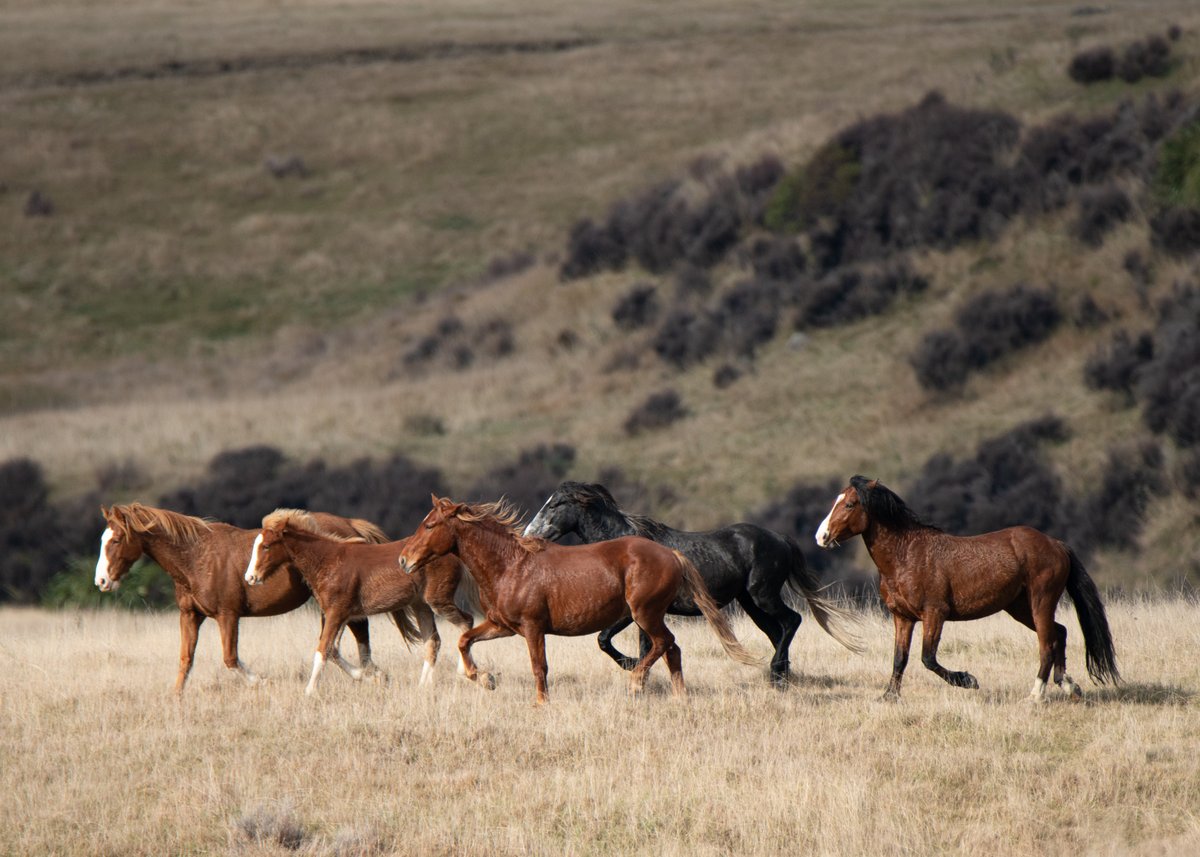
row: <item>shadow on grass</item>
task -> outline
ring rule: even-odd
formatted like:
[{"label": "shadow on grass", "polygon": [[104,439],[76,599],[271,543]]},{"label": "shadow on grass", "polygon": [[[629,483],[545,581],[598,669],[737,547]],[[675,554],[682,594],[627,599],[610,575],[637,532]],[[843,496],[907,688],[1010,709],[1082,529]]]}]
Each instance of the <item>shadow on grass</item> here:
[{"label": "shadow on grass", "polygon": [[1116,702],[1155,706],[1186,705],[1196,699],[1196,692],[1175,686],[1152,683],[1141,683],[1133,682],[1111,687],[1085,689],[1084,694],[1085,701],[1096,704]]}]

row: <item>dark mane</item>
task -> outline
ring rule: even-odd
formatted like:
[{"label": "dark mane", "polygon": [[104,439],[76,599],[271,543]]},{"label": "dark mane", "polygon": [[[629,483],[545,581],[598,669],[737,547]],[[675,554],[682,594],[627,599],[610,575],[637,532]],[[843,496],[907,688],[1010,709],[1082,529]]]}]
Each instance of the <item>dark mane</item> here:
[{"label": "dark mane", "polygon": [[615,499],[604,485],[594,483],[564,482],[559,486],[558,492],[582,507],[599,509],[624,521],[634,530],[635,534],[653,540],[675,530],[647,516],[629,514],[620,509]]},{"label": "dark mane", "polygon": [[929,529],[937,529],[923,520],[894,492],[879,482],[860,475],[854,475],[849,483],[857,492],[871,519],[883,525],[903,530],[920,528]]}]

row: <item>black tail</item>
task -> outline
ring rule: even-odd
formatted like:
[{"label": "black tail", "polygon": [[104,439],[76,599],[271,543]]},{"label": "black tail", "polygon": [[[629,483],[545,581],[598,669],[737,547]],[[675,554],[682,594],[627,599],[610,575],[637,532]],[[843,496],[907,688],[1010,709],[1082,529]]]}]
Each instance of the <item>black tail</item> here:
[{"label": "black tail", "polygon": [[1075,606],[1085,643],[1087,671],[1094,681],[1101,685],[1110,682],[1115,684],[1121,681],[1117,668],[1115,652],[1107,619],[1097,588],[1073,550],[1068,547],[1067,551],[1070,559],[1070,568],[1066,589]]},{"label": "black tail", "polygon": [[861,654],[865,647],[857,632],[861,630],[861,618],[854,612],[819,594],[820,588],[818,580],[807,566],[802,550],[792,538],[788,537],[786,541],[791,549],[793,562],[787,582],[789,589],[806,600],[814,617],[822,629],[850,651]]}]

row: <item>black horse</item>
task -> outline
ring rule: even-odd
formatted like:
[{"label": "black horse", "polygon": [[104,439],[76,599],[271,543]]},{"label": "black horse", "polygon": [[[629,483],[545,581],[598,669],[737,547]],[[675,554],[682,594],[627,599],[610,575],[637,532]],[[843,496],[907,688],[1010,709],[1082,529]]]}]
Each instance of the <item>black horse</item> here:
[{"label": "black horse", "polygon": [[[620,510],[608,490],[601,485],[566,481],[559,486],[526,528],[524,534],[556,540],[574,532],[585,544],[630,535],[642,536],[681,552],[696,566],[715,600],[722,606],[736,600],[756,625],[767,635],[776,651],[771,662],[772,682],[784,684],[789,667],[789,645],[803,619],[783,601],[781,591],[785,584],[805,598],[820,627],[853,652],[861,651],[861,643],[841,625],[854,620],[853,614],[817,594],[818,582],[807,568],[801,550],[793,540],[753,524],[742,523],[706,532],[679,531],[644,516],[630,515]],[[624,655],[612,644],[612,638],[631,623],[627,617],[598,635],[599,647],[625,669],[632,669],[638,660]],[[681,598],[672,603],[669,612],[676,615],[701,615],[691,601]],[[640,641],[643,655],[650,647],[644,633]]]}]

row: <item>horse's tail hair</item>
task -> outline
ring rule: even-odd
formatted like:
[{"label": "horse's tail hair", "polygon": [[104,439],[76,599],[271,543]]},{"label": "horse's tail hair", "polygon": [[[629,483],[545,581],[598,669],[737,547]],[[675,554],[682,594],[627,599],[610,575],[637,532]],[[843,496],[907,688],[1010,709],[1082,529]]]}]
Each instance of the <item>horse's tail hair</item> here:
[{"label": "horse's tail hair", "polygon": [[819,582],[808,567],[802,551],[794,539],[786,538],[792,553],[793,561],[787,580],[787,586],[795,594],[804,598],[819,626],[839,643],[856,654],[861,654],[866,648],[858,632],[861,627],[861,620],[858,614],[852,610],[841,606],[831,599],[821,596]]},{"label": "horse's tail hair", "polygon": [[716,635],[726,653],[734,660],[747,665],[761,665],[764,661],[746,650],[737,639],[724,615],[720,611],[720,607],[712,597],[703,579],[691,561],[679,552],[672,550],[674,555],[681,568],[683,577],[680,589],[680,594],[690,598],[702,614]]},{"label": "horse's tail hair", "polygon": [[362,538],[368,543],[375,543],[380,544],[390,541],[382,529],[373,523],[364,519],[351,518],[347,521],[356,534]]},{"label": "horse's tail hair", "polygon": [[405,643],[407,648],[411,650],[411,646],[422,641],[422,637],[417,624],[414,611],[409,607],[402,610],[393,611],[391,615]]},{"label": "horse's tail hair", "polygon": [[461,571],[459,581],[454,594],[454,602],[456,607],[469,616],[478,616],[484,614],[478,583],[466,565],[460,564]]},{"label": "horse's tail hair", "polygon": [[1070,568],[1066,585],[1067,592],[1074,604],[1085,642],[1087,671],[1094,681],[1101,685],[1110,682],[1117,685],[1121,680],[1117,667],[1114,647],[1105,611],[1095,584],[1073,550],[1065,545],[1070,561]]}]

